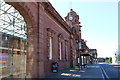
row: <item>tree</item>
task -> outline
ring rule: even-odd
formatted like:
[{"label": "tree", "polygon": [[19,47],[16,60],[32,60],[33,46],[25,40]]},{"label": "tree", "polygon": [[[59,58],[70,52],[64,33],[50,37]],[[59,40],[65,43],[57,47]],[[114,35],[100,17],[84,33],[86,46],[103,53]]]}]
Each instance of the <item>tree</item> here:
[{"label": "tree", "polygon": [[109,58],[110,63],[112,63],[112,57]]},{"label": "tree", "polygon": [[120,61],[120,55],[119,53],[116,57],[116,60],[119,61]]},{"label": "tree", "polygon": [[112,57],[106,57],[105,60],[106,63],[112,63]]}]

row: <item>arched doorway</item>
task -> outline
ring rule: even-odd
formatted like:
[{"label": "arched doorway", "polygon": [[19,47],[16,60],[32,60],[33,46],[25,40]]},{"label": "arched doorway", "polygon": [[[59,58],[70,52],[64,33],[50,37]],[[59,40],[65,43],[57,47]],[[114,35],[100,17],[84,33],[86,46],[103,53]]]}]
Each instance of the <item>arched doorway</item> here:
[{"label": "arched doorway", "polygon": [[[43,36],[39,35],[42,33],[43,33],[43,31],[39,29],[42,29],[42,25],[41,27],[39,22],[40,22],[39,18],[40,20],[40,13],[41,9],[43,9],[42,5],[43,7],[42,3],[34,2],[7,2],[4,4],[10,5],[8,6],[12,6],[8,8],[8,7],[7,5],[7,10],[8,12],[9,8],[13,7],[14,9],[18,11],[19,14],[23,17],[24,21],[26,24],[26,26],[22,28],[20,29],[22,29],[26,28],[26,32],[25,32],[26,34],[24,35],[27,35],[26,40],[27,44],[26,42],[27,45],[26,50],[26,72],[24,76],[26,76],[26,78],[36,78],[40,77],[38,78],[44,77],[45,74],[44,69],[43,51],[39,51],[42,49],[39,49],[43,46],[41,45],[40,44],[42,40],[43,42]],[[11,75],[11,76],[16,77],[18,78],[19,76],[18,77],[16,76]],[[1,53],[4,50],[0,50]],[[13,19],[14,21],[13,22],[15,23],[15,20]],[[1,40],[3,37],[0,38]],[[2,14],[1,12],[0,16]],[[2,26],[0,27],[1,29],[2,27]],[[2,36],[1,33],[0,36]],[[17,62],[16,60],[15,62]]]},{"label": "arched doorway", "polygon": [[[34,50],[33,45],[30,39],[30,37],[33,37],[28,35],[32,32],[31,28],[28,30],[27,31],[28,26],[31,27],[30,19],[26,18],[24,15],[22,16],[17,9],[16,9],[11,5],[8,4],[3,1],[5,0],[2,0],[0,3],[0,41],[1,39],[0,44],[0,69],[2,73],[0,73],[1,74],[0,77],[1,78],[7,77],[12,78],[25,78],[27,74],[26,73],[27,69],[26,71],[26,60],[27,60],[26,56],[29,55],[28,58],[31,57],[31,60],[30,58],[29,61],[32,60],[32,54]],[[24,10],[22,14],[25,14]],[[33,65],[32,62],[31,65]]]}]

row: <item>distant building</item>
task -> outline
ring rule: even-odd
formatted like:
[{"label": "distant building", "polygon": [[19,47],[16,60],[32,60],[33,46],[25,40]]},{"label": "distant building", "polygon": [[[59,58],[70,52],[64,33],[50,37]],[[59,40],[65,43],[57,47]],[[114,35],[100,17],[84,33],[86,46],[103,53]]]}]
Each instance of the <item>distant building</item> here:
[{"label": "distant building", "polygon": [[97,61],[97,57],[98,53],[97,55],[97,49],[90,49],[91,61],[96,63]]}]

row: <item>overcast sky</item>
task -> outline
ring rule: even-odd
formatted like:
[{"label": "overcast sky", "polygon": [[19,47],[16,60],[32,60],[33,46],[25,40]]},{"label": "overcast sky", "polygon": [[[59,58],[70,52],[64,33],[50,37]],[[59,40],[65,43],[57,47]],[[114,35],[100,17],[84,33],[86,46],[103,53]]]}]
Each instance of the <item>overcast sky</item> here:
[{"label": "overcast sky", "polygon": [[50,0],[50,1],[54,7],[63,18],[65,17],[70,10],[71,8],[79,15],[80,19],[79,21],[81,22],[82,28],[82,38],[86,40],[87,40],[87,44],[89,48],[97,49],[98,55],[98,57],[114,57],[114,53],[115,53],[118,47],[118,4],[117,0],[109,0],[109,2],[107,1],[90,1],[88,2],[87,0],[83,1],[75,1],[70,0],[70,2],[68,1],[56,1]]}]

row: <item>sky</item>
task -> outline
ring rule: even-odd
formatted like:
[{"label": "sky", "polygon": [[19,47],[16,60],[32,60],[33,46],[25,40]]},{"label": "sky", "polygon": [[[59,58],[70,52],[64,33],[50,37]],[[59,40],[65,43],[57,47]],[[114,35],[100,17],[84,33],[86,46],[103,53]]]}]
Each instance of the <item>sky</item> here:
[{"label": "sky", "polygon": [[114,0],[104,1],[103,0],[99,1],[77,1],[73,0],[67,1],[61,0],[63,1],[56,1],[50,0],[50,1],[53,6],[61,16],[62,17],[64,18],[70,10],[71,8],[78,14],[80,18],[79,20],[81,23],[82,27],[81,32],[82,30],[82,38],[85,40],[87,40],[87,44],[90,49],[97,49],[98,57],[114,57],[114,55],[118,48],[118,2]]}]

